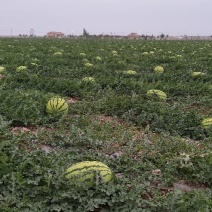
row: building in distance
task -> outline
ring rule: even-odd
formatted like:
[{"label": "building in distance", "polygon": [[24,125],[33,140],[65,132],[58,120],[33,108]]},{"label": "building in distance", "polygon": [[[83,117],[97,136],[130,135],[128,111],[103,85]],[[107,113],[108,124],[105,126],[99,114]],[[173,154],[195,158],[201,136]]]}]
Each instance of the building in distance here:
[{"label": "building in distance", "polygon": [[127,38],[130,39],[139,39],[140,37],[140,35],[136,33],[129,33],[131,34],[127,35]]},{"label": "building in distance", "polygon": [[65,36],[65,34],[61,32],[50,31],[52,32],[48,32],[47,35],[48,38],[61,38]]}]

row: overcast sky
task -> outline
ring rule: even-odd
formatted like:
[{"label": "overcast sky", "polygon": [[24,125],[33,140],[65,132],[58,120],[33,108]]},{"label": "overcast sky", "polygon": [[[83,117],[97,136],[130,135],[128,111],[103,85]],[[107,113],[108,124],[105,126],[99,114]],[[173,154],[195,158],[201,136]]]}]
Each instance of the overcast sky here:
[{"label": "overcast sky", "polygon": [[117,34],[126,35],[132,32],[143,34],[151,34],[158,35],[162,33],[173,35],[212,35],[212,0],[0,0],[0,35],[8,35],[29,34],[32,28],[36,35],[44,35],[50,31],[60,31],[66,34],[74,34],[78,35],[82,34],[84,28],[91,34]]}]

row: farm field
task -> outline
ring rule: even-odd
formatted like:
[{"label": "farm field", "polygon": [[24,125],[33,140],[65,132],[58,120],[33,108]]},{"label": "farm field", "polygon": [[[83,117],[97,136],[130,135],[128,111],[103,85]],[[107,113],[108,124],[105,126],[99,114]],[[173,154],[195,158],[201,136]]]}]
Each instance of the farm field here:
[{"label": "farm field", "polygon": [[[44,211],[71,212],[105,212],[109,211],[132,212],[173,212],[212,212],[212,41],[166,41],[74,39],[37,39],[1,38],[0,43],[0,212],[40,212]],[[66,179],[65,172],[71,165],[84,161],[98,161],[107,165],[113,173],[112,181],[105,183],[99,171],[95,172],[92,186],[88,187],[83,183],[80,188],[75,184],[74,179]],[[52,97],[62,97],[68,104],[68,113],[54,114],[49,114],[45,107]],[[164,93],[158,96],[157,90]]]}]

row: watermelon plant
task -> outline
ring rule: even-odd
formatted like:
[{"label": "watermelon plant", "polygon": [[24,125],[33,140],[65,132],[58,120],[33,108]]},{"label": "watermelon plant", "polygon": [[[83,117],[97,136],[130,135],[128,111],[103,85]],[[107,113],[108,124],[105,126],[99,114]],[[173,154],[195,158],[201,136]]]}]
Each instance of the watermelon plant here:
[{"label": "watermelon plant", "polygon": [[[212,110],[212,76],[211,43],[207,41],[165,41],[98,39],[83,39],[1,38],[0,61],[0,212],[46,211],[102,212],[111,211],[133,212],[150,211],[211,211],[212,205],[212,128],[211,124]],[[59,113],[56,119],[52,113]]]}]

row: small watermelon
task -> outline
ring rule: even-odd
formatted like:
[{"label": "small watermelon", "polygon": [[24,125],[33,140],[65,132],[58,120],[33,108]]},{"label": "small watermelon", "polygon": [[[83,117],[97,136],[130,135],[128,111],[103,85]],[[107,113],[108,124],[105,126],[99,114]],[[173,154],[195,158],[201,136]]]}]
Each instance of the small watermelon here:
[{"label": "small watermelon", "polygon": [[46,112],[49,114],[55,115],[67,113],[68,111],[68,103],[65,101],[66,100],[60,97],[54,97],[52,98],[48,101],[48,102],[46,106]]},{"label": "small watermelon", "polygon": [[151,89],[153,90],[149,90],[146,95],[149,97],[154,98],[154,97],[158,98],[162,100],[166,100],[167,98],[167,97],[166,93],[160,90],[159,90]]},{"label": "small watermelon", "polygon": [[68,168],[65,172],[65,177],[75,183],[79,185],[82,184],[84,184],[88,186],[93,186],[96,172],[98,171],[104,183],[105,182],[106,183],[112,180],[113,176],[112,172],[108,166],[101,162],[95,161],[84,161],[82,162],[81,162],[74,164]]}]

